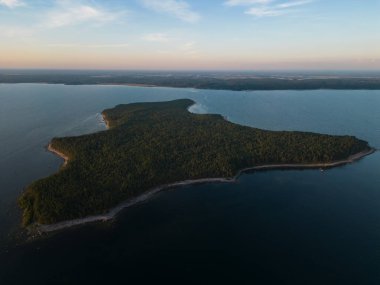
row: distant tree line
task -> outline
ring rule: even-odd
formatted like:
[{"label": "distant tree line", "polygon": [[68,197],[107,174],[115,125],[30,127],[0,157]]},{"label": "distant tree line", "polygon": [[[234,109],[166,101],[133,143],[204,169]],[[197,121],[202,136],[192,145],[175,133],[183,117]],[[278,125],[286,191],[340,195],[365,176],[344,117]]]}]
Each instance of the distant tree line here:
[{"label": "distant tree line", "polygon": [[159,73],[155,74],[147,73],[133,73],[129,72],[123,73],[111,72],[110,75],[102,76],[97,76],[93,74],[88,74],[84,72],[78,73],[53,72],[40,74],[36,72],[22,73],[18,74],[8,74],[0,73],[0,83],[45,83],[74,85],[113,84],[136,84],[169,87],[206,89],[227,90],[304,90],[327,89],[352,90],[366,89],[367,90],[380,90],[380,77],[359,77],[303,78],[292,77],[276,78],[269,76],[248,77],[240,76],[235,76],[204,74],[188,74],[174,73],[169,75]]}]

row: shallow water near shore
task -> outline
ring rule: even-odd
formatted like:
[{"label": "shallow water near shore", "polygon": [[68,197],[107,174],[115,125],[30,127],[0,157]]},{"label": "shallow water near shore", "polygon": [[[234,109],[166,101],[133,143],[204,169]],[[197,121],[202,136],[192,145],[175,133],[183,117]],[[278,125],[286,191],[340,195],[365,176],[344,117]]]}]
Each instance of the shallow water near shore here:
[{"label": "shallow water near shore", "polygon": [[380,148],[380,91],[286,91],[242,92],[163,88],[150,88],[119,86],[75,86],[32,84],[2,84],[0,89],[0,233],[2,244],[0,257],[0,284],[82,284],[126,280],[156,280],[160,278],[181,278],[175,280],[236,280],[262,283],[296,284],[378,284],[380,279],[380,156],[378,152],[356,163],[322,172],[317,170],[260,171],[242,175],[236,184],[209,184],[180,187],[159,193],[150,200],[127,209],[112,223],[89,225],[54,234],[48,238],[18,246],[9,245],[8,235],[18,228],[19,216],[16,200],[23,187],[34,180],[51,174],[59,169],[62,161],[44,148],[54,136],[77,135],[106,129],[99,115],[102,110],[123,103],[170,100],[180,98],[194,99],[198,104],[190,108],[192,112],[221,114],[233,122],[271,130],[296,130],[356,136],[367,141],[375,148]]}]

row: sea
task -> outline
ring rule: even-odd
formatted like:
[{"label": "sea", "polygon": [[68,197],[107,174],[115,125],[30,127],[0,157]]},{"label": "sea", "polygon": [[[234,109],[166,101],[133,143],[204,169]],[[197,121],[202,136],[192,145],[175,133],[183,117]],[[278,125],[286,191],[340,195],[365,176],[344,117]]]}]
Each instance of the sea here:
[{"label": "sea", "polygon": [[16,201],[28,184],[58,171],[63,161],[45,148],[53,137],[72,136],[106,130],[100,114],[104,109],[131,102],[152,102],[188,98],[197,102],[188,111],[195,113],[218,113],[235,123],[270,130],[308,131],[336,135],[353,135],[368,142],[373,148],[380,148],[380,91],[325,90],[303,91],[223,91],[149,87],[80,85],[76,86],[45,84],[0,84],[0,284],[201,284],[360,284],[380,284],[380,153],[376,152],[355,163],[327,170],[275,170],[244,173],[235,184],[207,184],[179,187],[163,191],[146,201],[124,210],[112,222],[91,224],[68,229],[39,238],[26,240],[20,232],[20,212]]}]

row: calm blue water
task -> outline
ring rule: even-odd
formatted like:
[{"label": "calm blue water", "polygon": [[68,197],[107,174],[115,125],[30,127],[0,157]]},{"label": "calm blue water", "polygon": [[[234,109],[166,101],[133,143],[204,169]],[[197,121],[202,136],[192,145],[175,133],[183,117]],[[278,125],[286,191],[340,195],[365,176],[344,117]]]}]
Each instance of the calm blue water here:
[{"label": "calm blue water", "polygon": [[122,103],[169,100],[189,97],[199,103],[190,110],[199,113],[219,113],[236,123],[274,130],[296,130],[355,135],[370,142],[371,146],[380,148],[380,91],[283,91],[253,92],[207,91],[188,89],[127,87],[121,86],[74,86],[29,84],[7,85],[0,85],[0,236],[3,244],[0,254],[0,284],[98,284],[152,281],[159,284],[168,281],[200,283],[283,284],[380,284],[380,154],[376,153],[356,163],[322,172],[317,170],[256,172],[243,175],[236,184],[228,185],[219,184],[190,186],[162,192],[149,201],[126,210],[111,224],[86,226],[56,234],[49,238],[24,245],[9,245],[9,235],[17,229],[19,214],[16,204],[17,197],[29,182],[56,172],[62,161],[44,149],[52,137],[87,133],[105,129],[98,114],[104,109]]}]

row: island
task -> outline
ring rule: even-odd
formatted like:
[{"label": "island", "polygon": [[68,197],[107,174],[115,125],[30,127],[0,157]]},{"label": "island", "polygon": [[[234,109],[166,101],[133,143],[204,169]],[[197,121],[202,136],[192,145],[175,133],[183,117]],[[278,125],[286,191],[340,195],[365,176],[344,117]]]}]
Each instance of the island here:
[{"label": "island", "polygon": [[54,138],[49,145],[49,150],[64,158],[66,162],[56,174],[36,181],[29,185],[19,199],[19,204],[23,212],[23,226],[60,224],[52,229],[88,222],[112,218],[118,211],[134,202],[139,201],[160,190],[175,185],[221,181],[219,182],[231,182],[243,171],[250,169],[289,168],[318,168],[331,167],[351,162],[373,152],[368,143],[352,136],[336,136],[304,132],[269,131],[235,124],[216,114],[194,114],[188,111],[189,107],[196,103],[191,100],[183,99],[167,102],[139,103],[120,105],[102,112],[109,130],[91,134],[74,137]]}]

